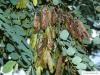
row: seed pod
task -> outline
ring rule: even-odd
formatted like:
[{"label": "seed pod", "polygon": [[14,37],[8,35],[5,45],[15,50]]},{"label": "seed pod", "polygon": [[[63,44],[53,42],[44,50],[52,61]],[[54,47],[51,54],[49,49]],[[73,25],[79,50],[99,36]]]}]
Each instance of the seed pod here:
[{"label": "seed pod", "polygon": [[42,67],[40,66],[36,68],[36,75],[41,75]]},{"label": "seed pod", "polygon": [[32,48],[35,48],[36,46],[37,38],[37,34],[35,34],[33,33],[30,40],[31,40],[31,44]]},{"label": "seed pod", "polygon": [[79,32],[78,32],[81,39],[88,38],[89,40],[90,36],[87,31],[83,24],[80,20],[76,20],[77,26],[78,24],[77,29]]},{"label": "seed pod", "polygon": [[52,14],[52,24],[55,25],[56,24],[57,14],[55,10],[56,9],[53,9]]},{"label": "seed pod", "polygon": [[83,30],[84,34],[84,36],[89,37],[90,37],[90,36],[87,31],[85,27],[84,27],[82,22],[79,20],[78,21],[78,22],[80,26]]},{"label": "seed pod", "polygon": [[50,25],[52,22],[52,11],[48,10],[47,14],[48,12],[48,19]]},{"label": "seed pod", "polygon": [[56,37],[56,27],[54,25],[52,28],[52,38],[55,39]]},{"label": "seed pod", "polygon": [[34,20],[34,28],[35,32],[38,32],[40,28],[40,17],[36,14],[35,13]]},{"label": "seed pod", "polygon": [[53,42],[51,38],[48,38],[47,46],[49,50],[52,50],[53,44]]},{"label": "seed pod", "polygon": [[55,72],[54,71],[53,66],[54,68],[54,64],[49,51],[48,53],[47,51],[48,62],[47,60],[48,67],[51,73]]},{"label": "seed pod", "polygon": [[47,37],[47,45],[48,49],[50,49],[51,50],[53,46],[52,33],[50,26],[48,26],[45,31],[45,33]]},{"label": "seed pod", "polygon": [[41,19],[42,23],[41,21],[42,25],[41,27],[43,28],[41,29],[46,29],[46,28],[48,24],[48,20],[47,15],[48,15],[47,11],[47,7],[44,7],[42,10],[41,15]]},{"label": "seed pod", "polygon": [[63,58],[61,54],[58,59],[57,65],[56,66],[56,70],[55,75],[61,75],[61,73],[63,61],[62,62]]}]

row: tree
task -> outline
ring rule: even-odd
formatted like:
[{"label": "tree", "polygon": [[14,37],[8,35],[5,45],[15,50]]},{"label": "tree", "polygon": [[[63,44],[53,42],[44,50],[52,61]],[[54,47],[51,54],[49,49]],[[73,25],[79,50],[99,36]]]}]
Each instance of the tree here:
[{"label": "tree", "polygon": [[[0,60],[2,60],[2,64],[4,65],[3,72],[7,73],[7,72],[11,71],[16,64],[18,64],[18,68],[24,68],[29,75],[35,75],[33,74],[40,75],[53,75],[51,74],[60,75],[79,75],[82,70],[88,70],[90,71],[97,70],[95,66],[91,60],[89,59],[88,54],[91,51],[88,49],[88,45],[91,44],[89,31],[90,33],[90,28],[87,24],[85,16],[80,13],[79,8],[80,8],[78,5],[76,10],[72,11],[69,9],[69,5],[77,4],[78,2],[78,4],[82,1],[72,1],[72,4],[70,4],[70,1],[67,2],[63,0],[62,1],[58,0],[32,0],[1,0],[0,3],[0,36],[1,45],[0,50]],[[30,44],[26,43],[28,38],[30,38]],[[11,57],[11,59],[8,58]]]}]

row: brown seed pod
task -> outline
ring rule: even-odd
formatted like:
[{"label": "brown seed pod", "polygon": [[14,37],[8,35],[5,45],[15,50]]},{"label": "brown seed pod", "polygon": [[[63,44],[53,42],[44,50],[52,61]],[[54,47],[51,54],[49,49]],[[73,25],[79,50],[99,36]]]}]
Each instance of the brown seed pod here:
[{"label": "brown seed pod", "polygon": [[87,31],[83,24],[80,20],[75,21],[77,22],[78,26],[77,30],[78,28],[80,32],[81,31],[84,38],[86,37],[89,38],[90,36]]},{"label": "brown seed pod", "polygon": [[40,17],[36,14],[35,13],[34,20],[34,28],[35,32],[38,32],[40,28]]},{"label": "brown seed pod", "polygon": [[47,12],[48,14],[48,19],[50,25],[52,22],[52,10],[48,10]]},{"label": "brown seed pod", "polygon": [[61,54],[58,59],[58,61],[56,65],[56,70],[55,75],[61,75],[62,66],[63,62],[63,56]]},{"label": "brown seed pod", "polygon": [[55,25],[57,20],[57,14],[55,10],[55,8],[53,8],[52,15],[52,25]]},{"label": "brown seed pod", "polygon": [[66,20],[67,24],[67,26],[66,24],[67,28],[71,34],[76,40],[77,38],[79,42],[80,41],[81,43],[82,39],[81,36],[82,32],[79,30],[78,26],[79,26],[75,20],[74,22],[73,16],[72,18],[71,14],[67,14],[66,18],[67,22]]},{"label": "brown seed pod", "polygon": [[63,10],[59,8],[57,10],[57,15],[58,15],[57,19],[59,19],[57,21],[59,22],[59,26],[63,21]]},{"label": "brown seed pod", "polygon": [[43,7],[42,11],[41,12],[41,21],[42,25],[41,23],[42,27],[41,25],[42,29],[46,29],[46,28],[48,24],[48,22],[47,13],[48,15],[47,10],[48,10],[47,7]]},{"label": "brown seed pod", "polygon": [[47,46],[49,50],[52,50],[53,46],[53,40],[50,38],[48,38]]},{"label": "brown seed pod", "polygon": [[56,27],[54,25],[52,28],[52,38],[55,39],[56,37]]}]

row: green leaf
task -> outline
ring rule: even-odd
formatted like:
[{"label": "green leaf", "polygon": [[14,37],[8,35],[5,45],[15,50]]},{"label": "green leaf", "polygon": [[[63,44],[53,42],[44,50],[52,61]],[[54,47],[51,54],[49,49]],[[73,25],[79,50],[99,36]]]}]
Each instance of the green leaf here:
[{"label": "green leaf", "polygon": [[21,21],[19,20],[13,20],[13,23],[19,25],[21,25]]},{"label": "green leaf", "polygon": [[3,13],[3,11],[4,10],[0,9],[0,13]]},{"label": "green leaf", "polygon": [[10,0],[10,2],[14,5],[18,4],[17,3],[17,0]]},{"label": "green leaf", "polygon": [[64,30],[60,32],[60,38],[63,40],[67,40],[67,39],[69,35],[69,34],[67,30]]},{"label": "green leaf", "polygon": [[35,75],[35,73],[33,67],[31,69],[31,75]]},{"label": "green leaf", "polygon": [[97,48],[100,49],[100,45],[97,45]]},{"label": "green leaf", "polygon": [[18,17],[15,12],[12,12],[11,16],[10,14],[11,18],[16,19],[18,19]]},{"label": "green leaf", "polygon": [[76,64],[76,65],[80,63],[82,60],[79,56],[75,56],[72,60],[72,63]]},{"label": "green leaf", "polygon": [[14,52],[10,54],[10,56],[12,60],[16,60],[19,59],[20,56],[16,53]]},{"label": "green leaf", "polygon": [[83,54],[82,54],[78,52],[77,51],[76,55],[82,58],[83,58]]},{"label": "green leaf", "polygon": [[87,57],[89,56],[84,55],[82,60],[85,62],[89,63],[90,62],[91,62],[89,58]]},{"label": "green leaf", "polygon": [[64,42],[59,39],[57,39],[57,42],[60,44],[58,45],[65,46]]},{"label": "green leaf", "polygon": [[22,21],[22,26],[25,28],[31,28],[33,26],[33,22],[32,25],[28,19],[24,19],[26,20]]},{"label": "green leaf", "polygon": [[93,39],[93,44],[98,45],[96,44],[100,44],[100,37],[98,36]]},{"label": "green leaf", "polygon": [[83,70],[79,69],[80,70],[77,70],[79,74],[80,75],[81,75]]},{"label": "green leaf", "polygon": [[71,47],[70,46],[67,50],[65,47],[62,47],[62,52],[63,56],[70,55],[68,56],[73,56],[75,54],[76,50],[75,48]]},{"label": "green leaf", "polygon": [[20,66],[22,66],[24,68],[29,68],[29,66],[25,64],[22,60],[19,60],[18,62]]},{"label": "green leaf", "polygon": [[24,30],[21,26],[15,25],[13,27],[14,30],[12,31],[16,31],[14,32],[18,35],[20,35],[24,36],[25,35],[25,31]]},{"label": "green leaf", "polygon": [[8,43],[6,47],[6,49],[8,52],[12,52],[15,51],[15,48],[12,44]]},{"label": "green leaf", "polygon": [[30,52],[23,43],[20,43],[17,47],[23,51],[27,53],[29,53]]},{"label": "green leaf", "polygon": [[76,47],[79,53],[80,52],[86,54],[86,53],[83,48],[80,48],[82,47],[78,44]]},{"label": "green leaf", "polygon": [[94,9],[96,9],[96,11],[100,13],[100,6],[98,6]]},{"label": "green leaf", "polygon": [[28,64],[26,65],[31,65],[31,61],[30,63],[29,60],[28,61],[27,56],[23,55],[21,55],[24,62]]},{"label": "green leaf", "polygon": [[2,40],[0,44],[0,48],[6,47],[5,46],[5,45],[3,41]]},{"label": "green leaf", "polygon": [[61,0],[53,0],[53,4],[55,5],[59,5],[57,4],[61,3]]},{"label": "green leaf", "polygon": [[11,9],[6,9],[3,14],[3,16],[8,18],[9,17],[10,18],[11,13]]},{"label": "green leaf", "polygon": [[88,38],[84,38],[82,41],[83,44],[90,44],[91,43]]},{"label": "green leaf", "polygon": [[62,47],[62,55],[65,56],[67,55],[67,49],[64,47]]},{"label": "green leaf", "polygon": [[94,66],[94,64],[91,60],[89,63],[90,66]]},{"label": "green leaf", "polygon": [[19,44],[19,42],[20,44],[23,38],[20,36],[18,35],[17,37],[14,33],[14,35],[12,35],[12,40],[15,42]]},{"label": "green leaf", "polygon": [[33,0],[33,5],[36,6],[37,6],[38,1],[37,0]]},{"label": "green leaf", "polygon": [[87,65],[83,63],[78,63],[80,64],[77,64],[76,68],[79,69],[86,69],[87,67]]},{"label": "green leaf", "polygon": [[75,54],[76,50],[75,48],[71,47],[69,47],[67,51],[67,53],[69,56],[73,56]]},{"label": "green leaf", "polygon": [[25,19],[26,15],[27,12],[22,13],[24,12],[18,12],[17,15],[19,18],[20,19]]},{"label": "green leaf", "polygon": [[30,62],[32,58],[33,60],[33,58],[32,54],[28,52],[29,53],[25,52],[22,52],[22,55],[26,56],[28,60],[30,57]]},{"label": "green leaf", "polygon": [[9,61],[4,65],[3,70],[4,73],[8,73],[13,70],[14,65],[15,67],[16,62],[14,61]]},{"label": "green leaf", "polygon": [[7,21],[5,17],[4,16],[0,14],[0,20],[4,21],[5,23]]}]

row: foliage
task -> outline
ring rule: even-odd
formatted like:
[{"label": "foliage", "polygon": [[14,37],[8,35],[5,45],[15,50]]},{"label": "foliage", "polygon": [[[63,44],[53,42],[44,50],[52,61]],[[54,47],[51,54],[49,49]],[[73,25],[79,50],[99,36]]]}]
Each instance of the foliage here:
[{"label": "foliage", "polygon": [[93,43],[99,45],[100,43],[100,37],[98,35],[95,39],[94,37]]},{"label": "foliage", "polygon": [[3,72],[6,73],[10,72],[13,68],[13,66],[17,63],[14,61],[9,61],[4,65]]},{"label": "foliage", "polygon": [[[89,14],[89,10],[87,14],[86,12],[82,13],[83,10],[81,10],[82,6],[82,2],[87,5],[86,6],[86,7],[90,6],[82,0],[83,1],[70,0],[71,1],[59,0],[10,0],[1,0],[0,3],[0,58],[2,61],[2,65],[4,65],[3,72],[7,73],[11,71],[16,64],[17,62],[18,64],[18,68],[23,68],[30,73],[27,74],[30,75],[49,75],[53,74],[58,75],[79,75],[80,71],[83,70],[96,70],[96,68],[92,61],[91,61],[87,55],[87,51],[89,52],[88,48],[87,48],[91,43],[90,39],[90,34],[91,30],[87,22],[87,18],[85,15],[89,16],[93,15],[93,17],[96,17],[95,12],[94,10],[93,13]],[[100,44],[99,40],[100,38],[96,37],[93,41],[94,45],[99,44]],[[29,39],[30,37],[30,44],[27,43],[27,39]],[[73,6],[71,9],[69,7],[70,5]],[[91,4],[95,2],[88,1],[91,3]],[[97,12],[100,9],[96,8]],[[79,5],[77,7],[76,3],[77,4]],[[11,57],[11,59],[8,58]],[[72,4],[69,3],[71,2]],[[75,7],[74,9],[72,8]]]},{"label": "foliage", "polygon": [[68,31],[64,30],[61,32],[60,33],[60,38],[63,40],[67,40],[67,39],[69,35]]},{"label": "foliage", "polygon": [[35,6],[36,6],[38,2],[37,0],[33,0],[34,7]]}]

